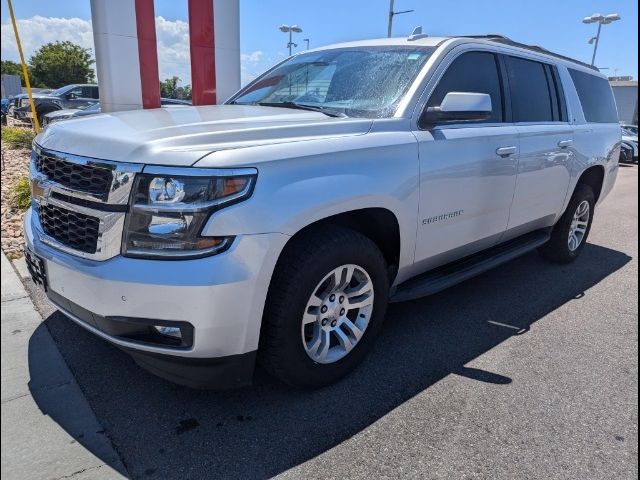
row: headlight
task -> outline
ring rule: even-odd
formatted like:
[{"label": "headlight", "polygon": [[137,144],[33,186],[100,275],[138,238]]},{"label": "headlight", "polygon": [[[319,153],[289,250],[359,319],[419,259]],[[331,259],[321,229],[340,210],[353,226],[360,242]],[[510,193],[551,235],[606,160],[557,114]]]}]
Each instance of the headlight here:
[{"label": "headlight", "polygon": [[137,175],[133,190],[130,210],[127,215],[122,250],[123,255],[134,257],[177,258],[195,258],[219,253],[227,248],[232,243],[233,237],[221,237],[201,236],[202,230],[213,212],[231,204],[244,200],[251,196],[255,182],[256,171],[252,169],[231,170],[217,169],[147,167],[142,174]]}]

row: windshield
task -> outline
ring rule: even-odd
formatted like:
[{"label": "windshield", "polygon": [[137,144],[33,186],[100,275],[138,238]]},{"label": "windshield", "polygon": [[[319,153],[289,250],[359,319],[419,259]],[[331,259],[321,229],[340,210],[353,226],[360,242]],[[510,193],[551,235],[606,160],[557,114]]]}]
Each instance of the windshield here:
[{"label": "windshield", "polygon": [[59,96],[63,95],[68,92],[68,91],[74,87],[74,85],[67,85],[65,86],[60,88],[52,91],[52,93],[50,90],[51,95],[54,96]]},{"label": "windshield", "polygon": [[293,107],[297,105],[315,107],[324,111],[356,117],[377,118],[391,117],[401,100],[435,48],[390,46],[335,49],[301,54],[291,58],[252,82],[229,101],[235,104],[267,104],[274,106],[280,105]]}]

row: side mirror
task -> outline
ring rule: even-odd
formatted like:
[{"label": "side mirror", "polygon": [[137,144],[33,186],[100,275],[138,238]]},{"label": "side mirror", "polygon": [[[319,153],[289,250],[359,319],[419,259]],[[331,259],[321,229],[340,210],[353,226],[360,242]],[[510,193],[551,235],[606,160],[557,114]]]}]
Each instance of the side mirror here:
[{"label": "side mirror", "polygon": [[461,121],[465,122],[470,121],[483,121],[490,118],[493,110],[491,98],[489,94],[461,92],[449,92],[438,107],[428,107],[423,113],[420,119],[420,127],[427,128],[445,122]]}]

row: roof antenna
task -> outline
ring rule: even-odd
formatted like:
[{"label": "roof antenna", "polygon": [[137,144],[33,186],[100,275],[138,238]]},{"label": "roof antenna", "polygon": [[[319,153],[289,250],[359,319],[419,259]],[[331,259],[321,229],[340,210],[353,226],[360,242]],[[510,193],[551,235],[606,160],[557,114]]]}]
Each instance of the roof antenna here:
[{"label": "roof antenna", "polygon": [[422,26],[418,26],[416,27],[415,27],[412,33],[408,38],[408,41],[414,41],[423,38],[427,38],[429,34],[423,33],[422,28]]}]

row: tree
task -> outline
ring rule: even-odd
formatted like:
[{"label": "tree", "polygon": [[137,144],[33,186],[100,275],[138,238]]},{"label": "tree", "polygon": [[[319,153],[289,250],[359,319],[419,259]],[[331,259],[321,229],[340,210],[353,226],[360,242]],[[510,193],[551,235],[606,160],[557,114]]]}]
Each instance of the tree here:
[{"label": "tree", "polygon": [[175,76],[166,79],[160,82],[160,96],[163,98],[178,98],[175,96],[178,86],[179,81],[180,83],[180,77]]},{"label": "tree", "polygon": [[8,60],[2,60],[1,65],[0,74],[16,75],[20,77],[22,85],[24,85],[24,76],[22,70],[21,64]]},{"label": "tree", "polygon": [[182,86],[178,86],[180,82],[180,78],[175,75],[160,82],[160,96],[163,98],[168,98],[184,100],[190,100],[192,91],[190,85]]},{"label": "tree", "polygon": [[33,76],[32,84],[37,87],[57,88],[74,83],[90,83],[94,81],[94,72],[92,67],[93,61],[90,49],[84,48],[69,41],[57,42],[46,44],[36,51],[29,61],[30,72]]}]

